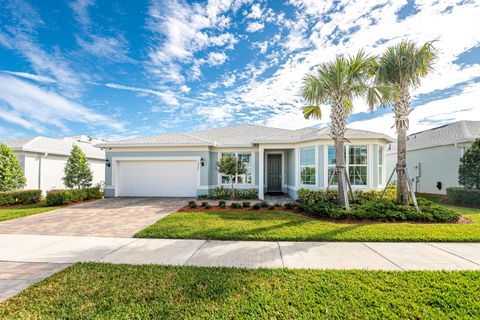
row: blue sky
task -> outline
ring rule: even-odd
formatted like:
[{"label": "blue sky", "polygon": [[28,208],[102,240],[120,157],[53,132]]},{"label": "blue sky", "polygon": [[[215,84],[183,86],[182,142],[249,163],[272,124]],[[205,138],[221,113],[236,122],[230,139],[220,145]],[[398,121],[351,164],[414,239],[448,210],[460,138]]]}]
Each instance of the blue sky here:
[{"label": "blue sky", "polygon": [[[239,123],[252,123],[292,129],[328,124],[329,106],[325,106],[322,120],[304,120],[299,109],[305,102],[297,95],[303,74],[340,54],[352,54],[362,48],[373,54],[379,54],[388,46],[406,38],[421,42],[437,38],[440,55],[436,68],[412,94],[411,133],[456,120],[480,120],[480,5],[478,1],[369,1],[321,1],[313,0],[267,1],[232,0],[202,1],[105,1],[86,0],[66,1],[0,1],[0,138],[43,135],[56,137],[83,134],[112,139],[223,126]],[[385,109],[369,112],[363,101],[356,101],[349,122],[352,127],[394,134],[391,110]]]}]

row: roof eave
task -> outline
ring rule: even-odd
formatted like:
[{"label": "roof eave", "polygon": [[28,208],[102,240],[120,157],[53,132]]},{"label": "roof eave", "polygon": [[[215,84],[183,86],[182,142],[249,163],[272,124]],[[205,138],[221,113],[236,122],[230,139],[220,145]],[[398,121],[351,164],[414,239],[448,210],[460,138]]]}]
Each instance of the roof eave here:
[{"label": "roof eave", "polygon": [[183,146],[190,147],[204,147],[213,146],[213,144],[208,144],[202,143],[204,144],[196,143],[197,144],[181,143],[148,143],[142,144],[144,143],[126,144],[119,144],[112,143],[108,144],[99,144],[95,145],[96,147],[101,148],[132,148],[153,147],[181,147],[179,146],[185,147]]}]

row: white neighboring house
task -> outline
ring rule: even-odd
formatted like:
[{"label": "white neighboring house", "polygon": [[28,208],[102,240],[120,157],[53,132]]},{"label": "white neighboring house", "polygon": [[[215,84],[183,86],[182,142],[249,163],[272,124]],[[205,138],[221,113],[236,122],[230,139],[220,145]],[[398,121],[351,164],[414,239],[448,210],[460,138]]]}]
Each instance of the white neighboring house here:
[{"label": "white neighboring house", "polygon": [[[412,134],[407,137],[407,165],[410,177],[413,181],[413,186],[415,191],[421,193],[445,194],[448,187],[458,187],[458,173],[459,161],[466,149],[470,147],[472,143],[475,139],[480,138],[480,121],[460,121],[428,130]],[[396,164],[397,155],[396,144],[392,143],[387,148],[387,175],[389,176]]]},{"label": "white neighboring house", "polygon": [[67,137],[58,139],[39,136],[5,141],[0,141],[12,149],[20,164],[25,174],[26,180],[26,189],[41,189],[44,193],[53,189],[60,189],[65,188],[62,178],[64,177],[64,168],[72,148],[74,144],[79,146],[88,158],[93,175],[93,186],[99,183],[103,185],[105,178],[105,152],[93,145],[105,142],[105,141],[83,136]]}]

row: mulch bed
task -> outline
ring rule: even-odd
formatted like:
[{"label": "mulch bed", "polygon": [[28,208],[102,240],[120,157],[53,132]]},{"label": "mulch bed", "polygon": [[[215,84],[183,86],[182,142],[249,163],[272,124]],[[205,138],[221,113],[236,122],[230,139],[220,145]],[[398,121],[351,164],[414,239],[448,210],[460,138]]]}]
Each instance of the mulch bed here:
[{"label": "mulch bed", "polygon": [[385,221],[366,219],[358,220],[360,219],[336,219],[323,217],[319,217],[308,212],[302,212],[295,210],[290,209],[286,209],[282,206],[278,207],[277,206],[272,210],[263,207],[257,210],[250,208],[241,208],[235,209],[228,206],[225,208],[221,208],[218,206],[212,206],[209,208],[205,208],[199,205],[199,206],[195,208],[191,208],[187,205],[178,210],[178,212],[201,212],[210,211],[233,212],[264,212],[268,213],[279,212],[285,212],[293,214],[310,218],[321,221],[330,222],[340,224],[384,224],[399,223],[422,224],[473,224],[473,221],[463,216],[456,222],[433,222],[411,221]]}]

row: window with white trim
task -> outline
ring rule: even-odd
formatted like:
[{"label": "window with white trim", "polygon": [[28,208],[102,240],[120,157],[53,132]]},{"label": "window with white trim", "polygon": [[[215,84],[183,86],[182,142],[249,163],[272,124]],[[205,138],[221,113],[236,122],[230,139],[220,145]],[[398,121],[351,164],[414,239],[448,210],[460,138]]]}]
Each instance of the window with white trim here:
[{"label": "window with white trim", "polygon": [[300,148],[300,185],[316,185],[316,169],[315,165],[316,161],[316,151],[315,147],[310,147],[306,148]]},{"label": "window with white trim", "polygon": [[[238,158],[245,166],[246,170],[246,174],[237,174],[234,178],[234,184],[252,184],[252,153],[234,152],[226,152],[222,153],[221,157],[229,156]],[[221,177],[221,184],[231,184],[230,177],[223,175]]]},{"label": "window with white trim", "polygon": [[383,157],[384,149],[382,146],[378,146],[378,183],[379,185],[383,185],[383,164],[384,160]]},{"label": "window with white trim", "polygon": [[[345,160],[345,164],[350,180],[351,184],[359,186],[363,185],[367,185],[367,146],[345,146],[344,149]],[[328,158],[327,162],[328,168],[328,182],[334,174],[331,184],[335,184],[338,182],[336,174],[336,154],[334,146],[328,146]]]}]

